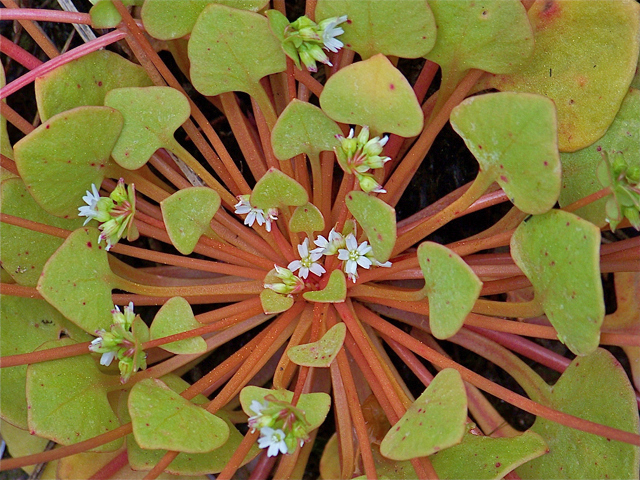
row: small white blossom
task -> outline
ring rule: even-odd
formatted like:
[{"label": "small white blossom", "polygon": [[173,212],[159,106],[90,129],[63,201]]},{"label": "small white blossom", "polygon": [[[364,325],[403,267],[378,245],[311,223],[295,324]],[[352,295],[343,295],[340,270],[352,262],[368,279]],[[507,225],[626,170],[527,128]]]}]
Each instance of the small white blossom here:
[{"label": "small white blossom", "polygon": [[263,427],[260,432],[261,436],[258,440],[259,448],[268,448],[267,455],[271,457],[278,455],[278,453],[286,454],[288,450],[285,440],[286,435],[284,431],[280,429],[275,429],[268,427]]},{"label": "small white blossom", "polygon": [[95,218],[98,214],[97,204],[101,197],[95,184],[92,184],[91,187],[92,191],[87,190],[86,195],[82,197],[83,201],[88,205],[82,206],[78,208],[79,212],[78,216],[83,216],[87,217],[83,225],[85,225],[90,221]]},{"label": "small white blossom", "polygon": [[304,242],[297,247],[301,260],[297,260],[293,261],[288,265],[288,269],[292,271],[300,270],[299,274],[300,278],[306,279],[308,276],[310,271],[316,275],[320,276],[327,271],[324,268],[316,262],[321,258],[322,254],[314,250],[309,253],[309,239],[305,238]]},{"label": "small white blossom", "polygon": [[322,40],[325,48],[330,51],[335,53],[344,46],[343,42],[334,37],[341,35],[345,32],[339,25],[347,21],[347,15],[338,17],[334,17],[327,19],[319,24],[319,27],[322,28]]},{"label": "small white blossom", "polygon": [[113,360],[116,356],[117,351],[110,351],[102,354],[100,361],[100,364],[104,366],[109,366]]},{"label": "small white blossom", "polygon": [[358,245],[357,240],[353,234],[349,234],[345,239],[346,245],[346,249],[340,249],[338,253],[338,259],[344,261],[344,271],[353,282],[355,283],[358,277],[357,270],[358,266],[369,270],[373,262],[366,256],[372,249],[365,240],[362,244]]},{"label": "small white blossom", "polygon": [[239,203],[235,205],[235,214],[245,214],[247,215],[244,220],[244,224],[251,227],[256,220],[261,227],[264,223],[267,231],[271,232],[271,222],[277,220],[278,211],[274,208],[269,209],[267,213],[265,214],[264,210],[252,206],[250,202],[250,195],[241,195],[237,197],[239,199]]},{"label": "small white blossom", "polygon": [[335,229],[333,229],[329,232],[328,239],[321,235],[318,236],[314,242],[314,244],[318,247],[310,252],[313,253],[318,253],[324,255],[333,255],[337,253],[339,249],[345,247],[345,241],[343,235],[335,231]]}]

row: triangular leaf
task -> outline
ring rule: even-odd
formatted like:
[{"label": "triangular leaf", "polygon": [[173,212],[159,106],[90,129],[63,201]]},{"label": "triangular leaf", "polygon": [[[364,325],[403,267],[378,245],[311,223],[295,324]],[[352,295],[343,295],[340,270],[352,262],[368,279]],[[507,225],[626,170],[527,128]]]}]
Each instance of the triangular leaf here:
[{"label": "triangular leaf", "polygon": [[277,208],[283,206],[300,206],[308,203],[308,193],[299,183],[281,171],[271,167],[267,172],[256,184],[251,195],[251,204],[258,208],[262,209],[266,212],[270,208]]},{"label": "triangular leaf", "polygon": [[288,296],[276,293],[272,290],[265,288],[260,295],[260,299],[263,310],[265,314],[272,314],[284,312],[293,306],[294,302],[293,297]]},{"label": "triangular leaf", "polygon": [[345,301],[347,291],[346,278],[344,274],[341,270],[334,270],[331,274],[328,282],[324,289],[316,291],[310,291],[303,293],[303,298],[310,302],[327,303],[341,303]]},{"label": "triangular leaf", "polygon": [[287,355],[292,362],[298,365],[310,367],[328,367],[336,357],[342,347],[346,334],[346,327],[344,323],[338,323],[328,330],[322,338],[316,342],[296,346],[287,350]]},{"label": "triangular leaf", "polygon": [[[190,305],[183,297],[173,297],[167,301],[157,313],[150,327],[150,339],[156,339],[188,331],[203,325],[195,319]],[[159,346],[163,349],[176,354],[188,354],[201,353],[205,352],[207,348],[206,343],[200,335],[192,338],[166,344]]]},{"label": "triangular leaf", "polygon": [[389,259],[397,238],[395,216],[395,210],[383,201],[375,197],[360,191],[350,191],[345,198],[345,203],[348,209],[364,230],[371,246],[376,260],[383,263]]},{"label": "triangular leaf", "polygon": [[293,213],[289,222],[289,227],[292,232],[307,232],[311,233],[324,230],[325,224],[322,214],[318,208],[311,203],[307,203],[296,208]]}]

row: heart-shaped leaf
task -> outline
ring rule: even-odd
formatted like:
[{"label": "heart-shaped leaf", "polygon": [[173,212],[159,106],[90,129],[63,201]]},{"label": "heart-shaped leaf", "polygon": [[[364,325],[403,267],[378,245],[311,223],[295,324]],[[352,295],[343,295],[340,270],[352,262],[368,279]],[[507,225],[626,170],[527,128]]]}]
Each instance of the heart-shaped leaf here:
[{"label": "heart-shaped leaf", "polygon": [[460,443],[464,434],[467,414],[467,399],[464,385],[459,373],[454,369],[445,369],[437,374],[422,395],[410,406],[402,417],[389,431],[380,444],[380,452],[386,457],[393,460],[406,460],[430,455],[436,452]]},{"label": "heart-shaped leaf", "polygon": [[[71,445],[107,432],[119,427],[119,422],[108,401],[107,393],[114,385],[114,377],[106,375],[100,372],[94,360],[88,355],[83,355],[33,364],[27,368],[26,387],[29,428],[38,435],[52,440],[63,445]],[[70,345],[76,343],[70,339],[62,339],[47,342],[39,349],[45,349]],[[98,447],[94,451],[102,452],[115,450],[122,445],[122,438]]]},{"label": "heart-shaped leaf", "polygon": [[261,304],[265,314],[272,314],[284,312],[293,306],[294,302],[293,297],[288,296],[276,293],[272,290],[265,288],[260,295]]},{"label": "heart-shaped leaf", "polygon": [[464,260],[451,250],[439,244],[431,242],[424,242],[418,248],[418,259],[425,281],[425,290],[429,300],[429,323],[431,332],[436,338],[443,339],[453,336],[462,326],[466,317],[470,312],[481,291],[482,283]]},{"label": "heart-shaped leaf", "polygon": [[[150,328],[150,339],[156,339],[191,330],[203,326],[194,317],[190,304],[183,297],[173,297],[165,303],[155,316]],[[200,335],[195,337],[161,345],[163,349],[176,354],[185,354],[204,353],[207,348],[206,343]]]},{"label": "heart-shaped leaf", "polygon": [[251,195],[251,204],[258,208],[262,209],[266,212],[270,208],[277,208],[283,206],[300,206],[308,203],[308,194],[305,188],[296,181],[278,169],[272,168],[256,183]]},{"label": "heart-shaped leaf", "polygon": [[323,110],[335,121],[348,124],[367,125],[375,136],[387,132],[410,138],[419,134],[423,126],[423,113],[411,86],[403,75],[391,63],[384,55],[378,54],[367,60],[355,63],[340,70],[327,81],[320,97],[320,103]]},{"label": "heart-shaped leaf", "polygon": [[[524,388],[533,400],[565,413],[626,431],[637,433],[639,426],[638,410],[635,395],[626,373],[614,357],[604,349],[598,349],[589,356],[575,358],[553,387],[546,387],[541,380],[542,388]],[[549,453],[533,460],[517,469],[518,474],[522,479],[561,478],[583,479],[588,478],[637,478],[640,465],[640,449],[636,446],[620,442],[567,427],[538,416],[531,430],[541,435],[549,447]]]},{"label": "heart-shaped leaf", "polygon": [[170,40],[182,37],[191,32],[199,15],[206,6],[211,3],[216,3],[239,9],[250,10],[256,12],[260,10],[267,4],[269,0],[183,0],[179,7],[179,14],[176,13],[174,0],[146,0],[141,11],[141,16],[146,32],[150,35],[161,40]]},{"label": "heart-shaped leaf", "polygon": [[212,189],[205,187],[194,187],[180,190],[161,202],[161,208],[164,222],[169,236],[173,244],[179,252],[185,255],[192,253],[200,237],[211,231],[210,223],[218,209],[221,202],[219,194]]},{"label": "heart-shaped leaf", "polygon": [[438,33],[434,47],[425,57],[441,66],[442,72],[442,91],[446,89],[446,94],[438,93],[446,98],[467,72],[473,68],[481,69],[492,73],[511,73],[518,65],[522,65],[533,53],[533,33],[527,15],[527,11],[519,0],[492,0],[480,2],[460,1],[443,1],[433,0],[429,2],[438,26]]},{"label": "heart-shaped leaf", "polygon": [[289,227],[292,232],[306,232],[310,234],[309,237],[312,238],[314,232],[322,231],[324,229],[325,225],[324,219],[319,209],[311,203],[307,203],[296,208],[293,213],[289,222]]},{"label": "heart-shaped leaf", "polygon": [[[331,397],[324,392],[303,394],[302,393],[296,406],[304,412],[306,420],[309,424],[307,431],[310,432],[320,426],[324,421],[331,405]],[[246,414],[252,416],[256,414],[250,409],[251,404],[254,400],[264,404],[266,403],[265,396],[270,395],[281,401],[290,402],[293,400],[293,392],[286,390],[274,390],[253,386],[247,386],[241,390],[239,398],[243,409]]]},{"label": "heart-shaped leaf", "polygon": [[345,47],[356,51],[364,60],[378,53],[405,58],[417,58],[423,56],[433,48],[436,38],[436,25],[433,14],[426,1],[404,0],[395,0],[391,2],[382,2],[375,0],[319,0],[315,9],[316,20],[320,21],[327,18],[347,15],[349,21],[342,25],[344,32],[339,39],[345,43]]},{"label": "heart-shaped leaf", "polygon": [[316,342],[293,347],[287,350],[287,355],[292,362],[298,365],[310,367],[329,367],[341,349],[346,335],[346,327],[344,323],[338,323],[328,330],[321,339]]},{"label": "heart-shaped leaf", "polygon": [[[612,158],[613,153],[622,153],[627,164],[631,167],[640,168],[640,137],[632,133],[640,131],[640,90],[630,89],[621,106],[613,122],[603,137],[588,147],[573,153],[561,153],[562,169],[562,188],[558,203],[563,207],[600,190],[604,187],[597,177],[598,166],[603,162],[602,152],[606,152]],[[605,208],[608,197],[604,197],[573,212],[590,221],[600,228],[607,224]]]},{"label": "heart-shaped leaf", "polygon": [[532,283],[536,298],[540,301],[547,316],[557,332],[559,340],[577,355],[586,355],[594,351],[599,344],[600,328],[605,314],[599,262],[600,230],[589,222],[570,213],[558,210],[553,210],[543,215],[535,216],[524,222],[517,228],[511,239],[511,254],[515,262]]},{"label": "heart-shaped leaf", "polygon": [[232,91],[242,91],[255,97],[264,95],[258,81],[265,76],[286,70],[286,58],[277,39],[270,30],[267,19],[261,15],[211,3],[203,10],[193,28],[189,42],[188,53],[191,64],[191,79],[194,86],[200,93],[210,96]]},{"label": "heart-shaped leaf", "polygon": [[[81,106],[103,106],[105,96],[111,89],[127,87],[139,87],[152,86],[152,82],[143,68],[108,50],[100,50],[88,54],[63,65],[44,75],[36,78],[35,83],[36,99],[40,116],[43,121],[65,111]],[[99,2],[107,4],[112,2]]]},{"label": "heart-shaped leaf", "polygon": [[92,184],[100,185],[111,164],[110,155],[121,131],[123,122],[122,115],[114,109],[107,107],[85,106],[61,113],[53,117],[15,144],[14,149],[16,165],[24,182],[37,203],[48,212],[56,216],[77,217],[78,207],[84,204],[82,197]]},{"label": "heart-shaped leaf", "polygon": [[272,133],[271,139],[274,153],[279,160],[286,160],[302,153],[317,157],[321,151],[331,151],[334,147],[340,145],[335,136],[343,134],[336,123],[332,120],[320,109],[310,103],[294,99],[288,105],[279,117]]},{"label": "heart-shaped leaf", "polygon": [[117,163],[126,169],[133,170],[142,167],[156,150],[162,147],[171,148],[176,142],[172,134],[190,117],[190,106],[186,97],[179,91],[170,87],[152,87],[124,88],[114,89],[105,96],[105,105],[116,109],[123,115],[124,121],[121,133],[116,144],[113,149],[112,156]]},{"label": "heart-shaped leaf", "polygon": [[360,191],[350,191],[345,198],[345,202],[348,209],[364,230],[371,246],[376,260],[383,263],[389,259],[394,247],[397,236],[396,231],[395,210],[390,206],[380,199]]},{"label": "heart-shaped leaf", "polygon": [[535,47],[533,56],[514,73],[489,78],[478,88],[494,88],[502,90],[538,93],[553,99],[558,111],[558,135],[559,149],[564,152],[578,150],[591,144],[603,135],[613,120],[633,78],[638,59],[640,22],[640,7],[636,2],[627,0],[614,2],[606,1],[575,2],[570,0],[537,0],[527,12],[534,32]]},{"label": "heart-shaped leaf", "polygon": [[334,270],[331,274],[328,282],[324,289],[317,291],[310,291],[303,293],[303,298],[310,302],[327,303],[341,303],[345,301],[347,291],[346,278],[344,274],[341,270]]},{"label": "heart-shaped leaf", "polygon": [[[0,239],[0,256],[3,266],[18,284],[34,287],[37,283],[44,264],[62,243],[62,239],[35,231],[3,223]],[[72,230],[82,226],[82,219],[78,218],[68,219],[62,219],[49,214],[40,207],[33,199],[22,181],[18,178],[13,178],[2,181],[0,193],[0,209],[2,213],[65,229]]]},{"label": "heart-shaped leaf", "polygon": [[544,455],[547,451],[547,445],[541,436],[531,431],[527,431],[515,437],[493,438],[465,433],[460,444],[434,454],[429,458],[440,479],[496,480],[501,479],[508,473],[532,459]]},{"label": "heart-shaped leaf", "polygon": [[[86,341],[92,338],[67,320],[56,310],[43,300],[30,298],[7,296],[0,296],[0,329],[3,333],[0,337],[0,353],[2,357],[32,352],[43,343],[52,340],[57,340],[63,332],[77,341]],[[25,396],[27,365],[6,368],[0,369],[0,383],[2,387],[2,395],[0,395],[0,417],[14,425],[27,430],[27,404]]]},{"label": "heart-shaped leaf", "polygon": [[111,311],[113,307],[111,291],[115,286],[115,277],[110,269],[104,244],[98,244],[99,231],[94,228],[80,228],[72,233],[45,265],[37,287],[43,297],[66,317],[87,332],[92,333],[100,329],[108,329],[112,322]]},{"label": "heart-shaped leaf", "polygon": [[510,93],[495,93],[468,98],[452,110],[451,125],[462,138],[479,163],[481,173],[498,182],[515,206],[526,213],[537,214],[547,212],[556,202],[561,188],[561,172],[557,141],[555,110],[553,101],[539,95]]},{"label": "heart-shaped leaf", "polygon": [[220,447],[226,442],[229,436],[229,429],[226,422],[188,401],[172,390],[164,383],[156,379],[144,379],[136,384],[131,391],[128,401],[129,412],[131,416],[133,431],[136,442],[145,449],[164,449],[192,453],[205,453]]}]

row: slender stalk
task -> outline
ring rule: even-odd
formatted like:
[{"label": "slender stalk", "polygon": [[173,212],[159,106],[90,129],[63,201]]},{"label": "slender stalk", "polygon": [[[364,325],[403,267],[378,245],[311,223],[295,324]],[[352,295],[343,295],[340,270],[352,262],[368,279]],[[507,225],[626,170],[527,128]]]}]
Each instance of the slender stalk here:
[{"label": "slender stalk", "polygon": [[[22,65],[29,70],[31,70],[41,65],[43,62],[4,36],[0,35],[0,51],[9,57]],[[3,12],[10,12],[13,10],[3,10]]]},{"label": "slender stalk", "polygon": [[[20,24],[29,34],[36,43],[45,53],[51,60],[59,55],[58,50],[38,24],[33,21],[26,19],[18,20]],[[20,7],[14,0],[1,0],[7,10],[21,10]],[[6,12],[3,12],[3,20]]]},{"label": "slender stalk", "polygon": [[[263,117],[269,132],[271,132],[277,120],[277,114],[269,96],[265,90],[262,84],[258,83],[251,93],[251,97],[255,102],[259,110],[259,114],[254,105],[254,112],[256,115],[256,120],[259,115]],[[269,165],[269,154],[265,148],[265,153],[268,165],[276,167],[276,165]],[[263,142],[264,147],[264,138],[262,138]],[[263,137],[262,132],[260,137]]]},{"label": "slender stalk", "polygon": [[323,85],[310,75],[306,70],[301,70],[294,67],[294,73],[295,79],[302,83],[306,88],[319,98],[321,94],[323,89]]},{"label": "slender stalk", "polygon": [[238,467],[246,456],[250,449],[257,440],[259,435],[259,431],[255,429],[250,431],[246,434],[227,464],[225,466],[223,470],[217,475],[217,480],[230,480],[236,472]]},{"label": "slender stalk", "polygon": [[27,135],[33,131],[36,128],[8,105],[4,102],[0,101],[0,115],[19,130],[25,135]]},{"label": "slender stalk", "polygon": [[26,20],[33,21],[40,21],[60,23],[73,23],[91,25],[91,18],[89,14],[76,12],[70,12],[58,10],[35,9],[23,8],[18,8],[12,9],[10,8],[3,11],[1,16],[3,20],[15,20],[22,21]]},{"label": "slender stalk", "polygon": [[259,295],[264,288],[262,281],[250,281],[210,285],[190,286],[183,287],[179,286],[166,287],[145,285],[126,280],[120,277],[115,277],[114,282],[116,287],[130,292],[144,295],[157,296],[198,296],[202,295],[223,297],[234,295]]}]

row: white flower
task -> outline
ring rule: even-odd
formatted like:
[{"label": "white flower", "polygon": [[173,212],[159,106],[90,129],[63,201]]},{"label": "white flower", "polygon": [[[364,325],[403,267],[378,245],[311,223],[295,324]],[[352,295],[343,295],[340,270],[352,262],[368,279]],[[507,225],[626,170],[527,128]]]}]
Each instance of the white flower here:
[{"label": "white flower", "polygon": [[345,239],[347,249],[340,249],[338,253],[338,259],[344,261],[344,271],[353,282],[355,283],[358,277],[357,270],[358,265],[359,266],[368,270],[372,264],[372,261],[366,256],[373,248],[365,241],[358,246],[357,240],[353,234],[349,234]]},{"label": "white flower", "polygon": [[318,247],[310,252],[313,253],[318,253],[324,255],[333,255],[337,253],[339,249],[345,246],[345,241],[343,236],[339,233],[332,229],[329,233],[328,239],[321,235],[318,236],[314,242],[314,244]]},{"label": "white flower", "polygon": [[320,265],[316,262],[323,255],[315,250],[309,252],[309,239],[305,238],[304,242],[298,246],[298,250],[301,260],[292,261],[287,268],[293,272],[299,269],[299,276],[305,280],[308,276],[310,271],[316,275],[320,276],[327,271]]},{"label": "white flower", "polygon": [[241,195],[237,197],[239,199],[239,203],[235,205],[235,214],[247,214],[243,223],[248,226],[252,226],[255,221],[261,226],[265,224],[266,231],[271,232],[271,222],[276,221],[278,212],[276,208],[272,208],[268,210],[267,214],[261,209],[253,207],[250,202],[250,195]]},{"label": "white flower", "polygon": [[108,367],[116,356],[117,351],[110,351],[102,354],[100,361],[100,364]]},{"label": "white flower", "polygon": [[92,191],[87,190],[86,195],[82,197],[83,201],[88,205],[82,206],[78,208],[79,212],[78,216],[83,216],[88,217],[82,225],[85,225],[94,218],[98,215],[97,204],[101,197],[95,184],[92,184],[91,187]]},{"label": "white flower", "polygon": [[258,440],[259,448],[268,448],[267,453],[269,457],[275,456],[279,453],[286,454],[288,450],[285,440],[286,435],[283,430],[279,429],[274,430],[273,428],[267,427],[263,427],[260,432],[261,436]]},{"label": "white flower", "polygon": [[337,26],[347,21],[347,15],[330,18],[320,23],[319,27],[323,28],[322,35],[322,40],[325,48],[334,53],[344,46],[343,42],[335,38],[336,37],[344,33],[344,30],[340,27]]}]

